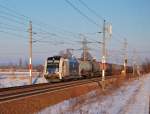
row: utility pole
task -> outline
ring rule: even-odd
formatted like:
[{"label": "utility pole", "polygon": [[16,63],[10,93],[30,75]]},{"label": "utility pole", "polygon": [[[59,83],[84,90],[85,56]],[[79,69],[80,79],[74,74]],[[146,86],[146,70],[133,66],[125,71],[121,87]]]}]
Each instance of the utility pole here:
[{"label": "utility pole", "polygon": [[29,25],[29,67],[30,79],[29,77],[30,81],[30,84],[32,84],[32,22],[30,20]]},{"label": "utility pole", "polygon": [[87,43],[88,45],[88,43],[86,38],[84,38],[82,42],[83,55],[83,61],[86,61],[88,59],[87,55],[88,49]]},{"label": "utility pole", "polygon": [[124,39],[124,74],[126,77],[126,72],[127,60],[127,41],[128,40]]},{"label": "utility pole", "polygon": [[85,39],[84,38],[82,44],[83,42],[83,56],[85,62],[87,59],[87,51],[86,53],[87,49],[87,40]]},{"label": "utility pole", "polygon": [[104,19],[103,30],[103,39],[102,46],[103,44],[102,49],[102,88],[104,91],[105,85],[105,75],[106,61],[106,43],[105,45],[106,39],[105,37],[106,27],[105,28],[106,24],[105,26],[106,22]]},{"label": "utility pole", "polygon": [[134,50],[133,53],[133,76],[135,76],[135,71],[136,59],[135,58],[136,50]]},{"label": "utility pole", "polygon": [[140,73],[140,68],[138,64],[138,60],[136,59],[138,59],[137,54],[137,52],[134,48],[133,55],[134,53],[133,58],[133,76],[136,76],[137,75],[139,79]]}]

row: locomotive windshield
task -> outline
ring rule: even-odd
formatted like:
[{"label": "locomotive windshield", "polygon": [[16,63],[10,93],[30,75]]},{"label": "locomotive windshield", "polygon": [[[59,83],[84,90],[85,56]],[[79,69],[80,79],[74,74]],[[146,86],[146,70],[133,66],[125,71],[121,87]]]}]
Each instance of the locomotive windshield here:
[{"label": "locomotive windshield", "polygon": [[53,64],[48,64],[47,66],[47,70],[49,73],[53,73],[58,72],[59,66],[59,64],[57,63],[51,63]]},{"label": "locomotive windshield", "polygon": [[61,61],[57,58],[52,58],[54,57],[50,58],[47,60],[47,72],[50,73],[55,73],[59,71],[59,61]]}]

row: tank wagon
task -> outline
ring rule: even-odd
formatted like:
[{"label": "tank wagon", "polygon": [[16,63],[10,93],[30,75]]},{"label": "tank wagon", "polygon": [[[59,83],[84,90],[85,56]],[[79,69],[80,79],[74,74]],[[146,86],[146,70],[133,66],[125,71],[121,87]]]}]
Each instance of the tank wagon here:
[{"label": "tank wagon", "polygon": [[79,75],[85,78],[87,78],[101,76],[101,72],[99,63],[94,60],[92,61],[80,61],[79,64]]}]

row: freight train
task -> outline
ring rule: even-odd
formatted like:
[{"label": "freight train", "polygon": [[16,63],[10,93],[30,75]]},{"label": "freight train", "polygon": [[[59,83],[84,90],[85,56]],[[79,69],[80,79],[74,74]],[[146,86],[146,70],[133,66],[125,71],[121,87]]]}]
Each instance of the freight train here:
[{"label": "freight train", "polygon": [[[89,60],[85,61],[78,59],[74,57],[66,58],[59,56],[54,56],[52,57],[48,57],[46,61],[45,60],[44,73],[44,77],[50,82],[57,82],[67,80],[81,79],[86,78],[90,78],[94,77],[101,76],[101,66],[103,65],[95,60]],[[115,64],[110,64],[106,63],[105,66],[106,76],[117,75],[121,74],[123,67],[124,66]],[[132,68],[131,67],[127,67],[127,72],[132,72]]]}]

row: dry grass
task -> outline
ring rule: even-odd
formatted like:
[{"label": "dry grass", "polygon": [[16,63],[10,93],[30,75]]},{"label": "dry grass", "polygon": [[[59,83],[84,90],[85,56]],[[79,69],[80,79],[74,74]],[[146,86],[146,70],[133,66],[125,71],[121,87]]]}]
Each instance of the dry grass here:
[{"label": "dry grass", "polygon": [[18,78],[15,76],[10,76],[9,79],[14,80]]},{"label": "dry grass", "polygon": [[17,78],[19,78],[19,80],[24,80],[30,78],[26,76],[21,76]]}]

